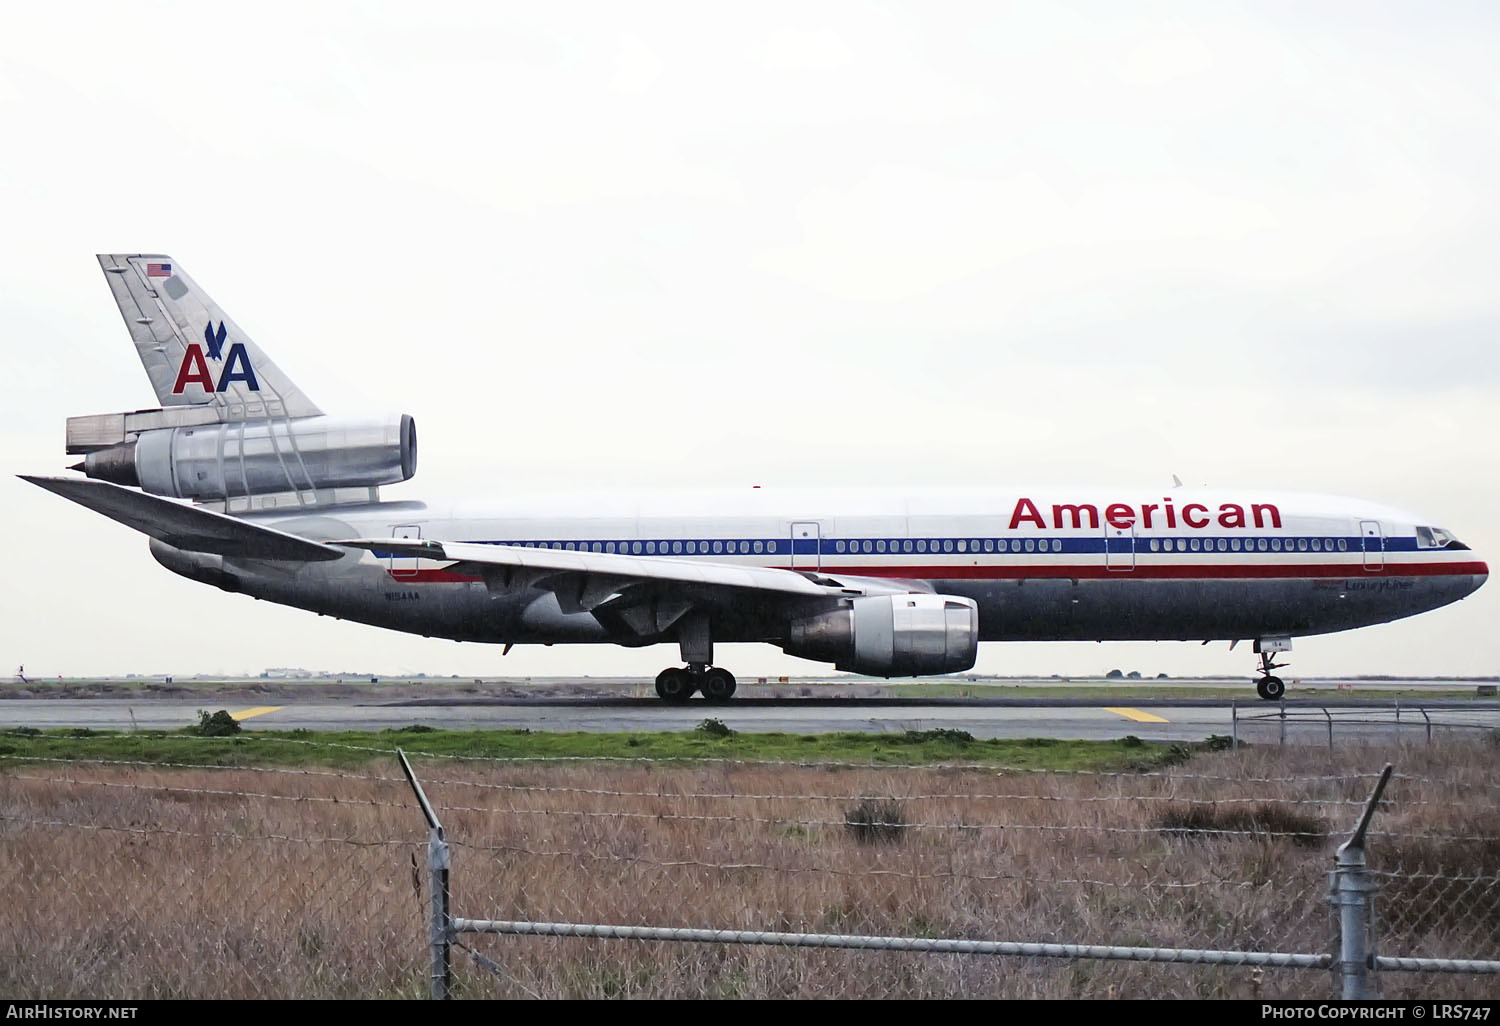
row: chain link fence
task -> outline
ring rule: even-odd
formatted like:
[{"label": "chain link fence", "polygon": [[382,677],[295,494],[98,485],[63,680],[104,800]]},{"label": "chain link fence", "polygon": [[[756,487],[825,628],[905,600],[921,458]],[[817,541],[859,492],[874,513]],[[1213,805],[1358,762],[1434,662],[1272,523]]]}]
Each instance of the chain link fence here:
[{"label": "chain link fence", "polygon": [[[0,989],[13,997],[427,997],[433,990],[435,940],[451,960],[451,993],[461,997],[1130,997],[1322,998],[1338,993],[1339,922],[1329,896],[1334,850],[1357,822],[1386,759],[1399,768],[1376,809],[1367,845],[1374,895],[1373,990],[1383,996],[1495,997],[1500,977],[1474,971],[1433,976],[1386,964],[1404,958],[1500,959],[1500,834],[1494,746],[1475,740],[1442,745],[1382,745],[1328,752],[1308,746],[1215,753],[1163,771],[1111,773],[1024,772],[979,766],[904,767],[697,761],[452,759],[408,753],[446,837],[447,919],[433,937],[429,828],[393,753],[375,751],[361,772],[273,768],[231,769],[79,759],[0,762]],[[859,949],[807,945],[807,935],[866,938]],[[497,922],[528,925],[507,935],[470,931]],[[1132,955],[1083,952],[1065,945],[1113,946]],[[626,927],[649,939],[618,939]]]}]

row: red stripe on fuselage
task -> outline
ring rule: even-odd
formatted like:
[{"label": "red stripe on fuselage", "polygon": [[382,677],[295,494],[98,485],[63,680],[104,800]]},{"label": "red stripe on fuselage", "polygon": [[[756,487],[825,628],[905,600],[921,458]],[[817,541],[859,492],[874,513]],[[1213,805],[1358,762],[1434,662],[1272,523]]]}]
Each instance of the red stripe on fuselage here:
[{"label": "red stripe on fuselage", "polygon": [[[1461,576],[1488,575],[1487,565],[1480,561],[1463,562],[1440,562],[1386,563],[1382,568],[1368,568],[1359,563],[1329,564],[1165,564],[1137,563],[1134,567],[1114,569],[1098,564],[929,565],[825,565],[818,572],[823,574],[927,580],[1105,579],[1197,579],[1210,580]],[[455,572],[449,569],[421,569],[413,571],[388,571],[396,581],[419,583],[455,583],[481,581],[481,576]],[[812,568],[797,567],[806,572]]]},{"label": "red stripe on fuselage", "polygon": [[457,583],[478,582],[484,580],[481,576],[454,572],[448,569],[419,569],[414,571],[387,571],[392,578],[401,582],[426,583]]}]

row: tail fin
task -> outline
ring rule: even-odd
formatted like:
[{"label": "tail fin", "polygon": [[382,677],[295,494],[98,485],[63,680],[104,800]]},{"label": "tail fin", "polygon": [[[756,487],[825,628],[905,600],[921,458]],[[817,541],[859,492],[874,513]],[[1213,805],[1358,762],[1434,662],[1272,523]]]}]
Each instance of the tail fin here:
[{"label": "tail fin", "polygon": [[170,256],[156,254],[102,254],[97,257],[162,407],[216,404],[220,421],[320,415],[322,411],[306,397]]}]

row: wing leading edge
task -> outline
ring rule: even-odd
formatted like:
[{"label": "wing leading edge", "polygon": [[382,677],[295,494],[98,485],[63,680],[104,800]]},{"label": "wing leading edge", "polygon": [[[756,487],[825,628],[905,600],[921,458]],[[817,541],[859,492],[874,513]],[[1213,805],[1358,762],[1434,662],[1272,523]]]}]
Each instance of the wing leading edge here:
[{"label": "wing leading edge", "polygon": [[339,560],[346,554],[339,549],[274,529],[97,480],[19,475],[22,479],[104,515],[131,528],[180,549],[244,558],[307,562]]},{"label": "wing leading edge", "polygon": [[513,592],[535,587],[554,594],[563,613],[588,612],[617,619],[639,637],[658,635],[695,608],[722,607],[756,600],[776,604],[845,599],[871,594],[902,593],[922,589],[913,582],[839,579],[776,568],[734,566],[712,562],[488,544],[400,539],[350,539],[329,544],[366,549],[380,556],[419,558],[449,563],[447,570],[482,577],[491,592]]}]

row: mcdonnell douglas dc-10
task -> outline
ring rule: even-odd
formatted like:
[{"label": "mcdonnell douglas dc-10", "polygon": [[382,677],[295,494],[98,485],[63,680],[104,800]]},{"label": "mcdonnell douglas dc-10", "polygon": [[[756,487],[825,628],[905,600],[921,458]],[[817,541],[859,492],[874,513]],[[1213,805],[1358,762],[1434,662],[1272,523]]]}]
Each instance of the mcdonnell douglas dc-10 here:
[{"label": "mcdonnell douglas dc-10", "polygon": [[973,667],[981,640],[1250,640],[1259,656],[1258,693],[1271,700],[1285,693],[1273,658],[1299,636],[1346,630],[1406,617],[1460,600],[1484,584],[1488,566],[1432,519],[1363,500],[1249,489],[1142,491],[1039,488],[930,491],[677,491],[510,498],[482,506],[382,500],[379,489],[413,477],[418,441],[411,416],[344,418],[325,415],[169,256],[113,254],[97,258],[161,404],[159,409],[69,418],[66,442],[84,476],[24,478],[150,536],[153,557],[177,574],[229,591],[381,627],[464,641],[516,644],[609,643],[631,647],[676,642],[684,666],[662,670],[655,687],[665,701],[728,700],[737,688],[733,674],[712,664],[715,643],[760,642],[854,673],[881,677],[950,674]]}]

